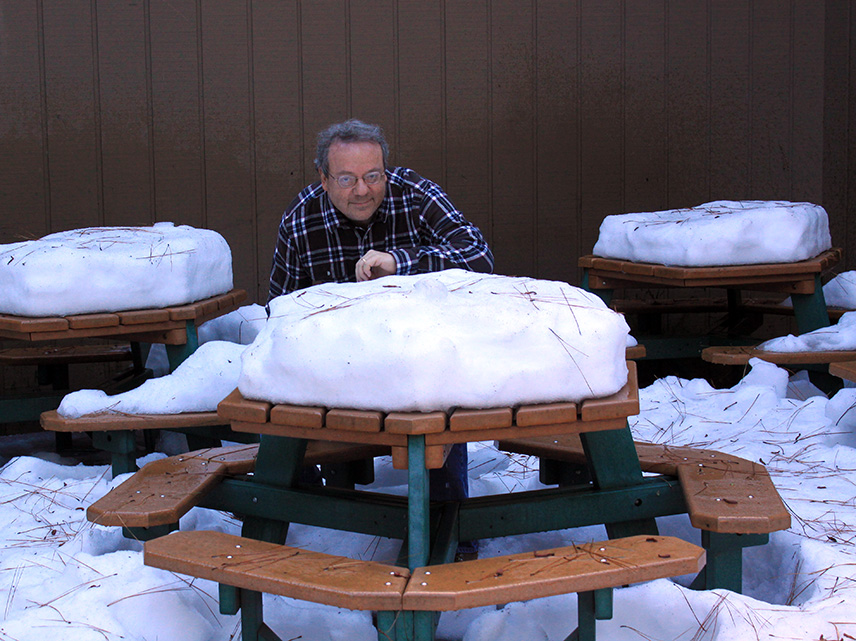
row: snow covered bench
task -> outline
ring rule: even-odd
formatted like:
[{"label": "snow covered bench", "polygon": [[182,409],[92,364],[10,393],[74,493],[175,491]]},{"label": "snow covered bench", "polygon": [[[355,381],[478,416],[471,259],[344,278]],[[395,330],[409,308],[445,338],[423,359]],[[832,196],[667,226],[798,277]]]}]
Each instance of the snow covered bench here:
[{"label": "snow covered bench", "polygon": [[702,359],[711,363],[729,365],[746,365],[751,358],[756,358],[779,365],[801,365],[824,364],[856,360],[856,351],[844,350],[822,351],[779,352],[760,349],[756,346],[715,346],[706,348],[701,353]]},{"label": "snow covered bench", "polygon": [[[198,450],[150,462],[127,480],[87,508],[87,520],[101,525],[122,527],[135,538],[145,540],[175,529],[180,518],[203,499],[224,477],[245,474],[253,471],[258,450],[258,444],[249,444]],[[305,465],[326,465],[366,461],[389,453],[389,447],[369,445],[349,445],[329,442],[309,441],[304,459]],[[178,415],[171,417],[177,426],[197,417],[191,415]],[[203,414],[200,420],[217,422],[217,414],[212,412]],[[139,420],[154,417],[130,417]],[[371,482],[370,477],[360,482]]]},{"label": "snow covered bench", "polygon": [[[209,531],[177,532],[145,543],[145,565],[220,582],[221,612],[232,613],[241,607],[243,641],[279,638],[262,622],[262,593],[269,593],[351,609],[378,610],[379,637],[400,640],[413,638],[413,621],[401,611],[420,612],[449,611],[579,592],[577,641],[595,641],[595,620],[612,618],[612,587],[698,572],[704,564],[705,551],[674,537],[640,536],[443,565],[426,566],[413,569],[346,558]],[[430,620],[423,629],[434,630]]]},{"label": "snow covered bench", "polygon": [[[771,532],[787,529],[790,525],[790,515],[764,466],[729,454],[709,450],[636,442],[636,448],[643,471],[678,477],[691,524],[701,530],[703,546],[708,550],[708,566],[696,579],[693,587],[727,587],[738,593],[741,589],[742,548],[766,543]],[[570,465],[579,482],[584,481],[585,452],[577,434],[559,437],[537,437],[499,440],[499,450],[539,456],[542,463],[542,474],[547,471],[561,472],[563,466]],[[549,483],[555,479],[544,478]]]}]

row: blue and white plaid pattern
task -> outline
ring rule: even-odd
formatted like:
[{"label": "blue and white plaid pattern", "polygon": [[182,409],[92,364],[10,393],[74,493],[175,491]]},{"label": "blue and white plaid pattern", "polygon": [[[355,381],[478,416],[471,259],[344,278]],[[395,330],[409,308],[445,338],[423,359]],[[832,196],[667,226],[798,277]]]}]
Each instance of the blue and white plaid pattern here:
[{"label": "blue and white plaid pattern", "polygon": [[464,218],[440,187],[409,169],[398,167],[386,171],[387,179],[386,195],[368,229],[357,226],[335,208],[319,182],[307,186],[291,203],[280,224],[270,280],[269,299],[322,282],[355,282],[356,261],[370,249],[391,253],[397,262],[397,275],[438,271],[455,267],[480,272],[492,272],[493,256],[481,232]]}]

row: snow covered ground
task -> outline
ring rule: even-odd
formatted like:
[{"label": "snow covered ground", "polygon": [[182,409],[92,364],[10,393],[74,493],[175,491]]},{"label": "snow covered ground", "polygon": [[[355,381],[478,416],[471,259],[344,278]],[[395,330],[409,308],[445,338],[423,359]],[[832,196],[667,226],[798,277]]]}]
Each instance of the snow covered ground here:
[{"label": "snow covered ground", "polygon": [[[792,528],[772,535],[770,544],[744,552],[744,596],[725,591],[695,592],[667,579],[615,591],[615,619],[598,623],[602,638],[612,640],[828,640],[856,638],[856,587],[854,580],[856,517],[856,390],[846,388],[829,400],[819,395],[803,400],[788,397],[785,371],[758,361],[748,376],[732,389],[713,389],[704,381],[663,378],[641,392],[642,411],[632,422],[633,435],[641,440],[709,447],[765,463],[792,514]],[[108,466],[88,466],[36,453],[11,459],[0,471],[0,604],[3,608],[0,639],[21,641],[66,640],[226,641],[237,637],[238,617],[218,615],[215,584],[143,566],[140,544],[123,538],[118,528],[100,527],[85,521],[85,507],[125,478],[110,479]],[[474,641],[562,640],[574,626],[574,595],[442,615],[439,638]],[[306,641],[375,640],[369,615],[271,596],[266,619],[283,638]],[[538,488],[536,460],[497,451],[490,442],[470,445],[470,488],[475,495]],[[288,544],[365,559],[394,560],[399,542],[296,525],[289,532]],[[604,538],[603,528],[594,527],[483,541],[480,555],[498,555]],[[228,515],[198,508],[182,518],[181,529],[206,528],[238,533],[241,525]],[[405,473],[392,469],[389,459],[377,459],[375,489],[404,494]],[[684,515],[660,519],[661,532],[699,541]]]}]

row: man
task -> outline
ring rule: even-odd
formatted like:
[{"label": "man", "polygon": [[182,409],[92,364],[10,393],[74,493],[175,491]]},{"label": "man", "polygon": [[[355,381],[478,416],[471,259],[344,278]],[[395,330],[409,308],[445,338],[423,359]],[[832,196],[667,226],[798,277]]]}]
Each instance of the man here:
[{"label": "man", "polygon": [[[289,206],[280,224],[270,280],[269,299],[322,282],[359,282],[394,274],[403,275],[459,268],[488,273],[493,270],[493,256],[479,230],[465,219],[438,185],[403,167],[388,168],[389,149],[380,127],[349,119],[319,133],[315,165],[321,179],[302,190]],[[457,445],[452,448],[444,468],[431,473],[431,497],[437,500],[461,499],[468,495],[466,445]],[[462,542],[458,552],[464,556],[475,555],[475,547]]]},{"label": "man", "polygon": [[351,282],[367,280],[393,274],[414,274],[456,267],[481,272],[492,272],[493,257],[481,233],[454,206],[440,187],[405,167],[387,168],[388,146],[379,127],[353,120],[331,126],[319,134],[315,164],[321,180],[306,187],[289,206],[280,225],[270,282],[269,298],[322,282]]}]

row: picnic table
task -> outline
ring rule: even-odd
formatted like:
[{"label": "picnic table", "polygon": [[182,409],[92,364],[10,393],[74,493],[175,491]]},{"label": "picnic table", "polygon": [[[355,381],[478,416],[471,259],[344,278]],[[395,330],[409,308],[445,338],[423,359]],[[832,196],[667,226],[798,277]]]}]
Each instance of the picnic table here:
[{"label": "picnic table", "polygon": [[[0,314],[0,339],[21,341],[26,347],[14,347],[0,351],[0,363],[7,365],[34,365],[60,373],[51,379],[54,388],[53,393],[0,398],[0,423],[39,420],[42,413],[55,409],[71,387],[68,378],[68,364],[114,360],[134,360],[133,375],[122,382],[124,390],[137,385],[151,375],[143,370],[140,354],[139,343],[160,343],[165,344],[171,372],[199,347],[197,327],[207,321],[237,309],[247,297],[245,290],[235,289],[229,292],[191,303],[163,308],[45,317],[28,317]],[[102,430],[92,436],[95,446],[127,458],[134,446],[131,432]],[[128,343],[127,347],[103,344],[104,339]],[[39,344],[49,341],[59,344],[46,346]],[[114,472],[121,472],[114,458]],[[119,463],[120,468],[130,465]]]},{"label": "picnic table", "polygon": [[[832,248],[811,259],[787,263],[739,265],[704,267],[684,267],[606,258],[589,255],[580,257],[578,265],[583,269],[583,288],[593,292],[620,312],[649,314],[655,318],[653,335],[635,336],[646,347],[647,358],[698,357],[702,349],[718,342],[745,344],[758,342],[746,337],[747,317],[763,308],[756,304],[744,304],[743,294],[749,292],[771,292],[791,297],[798,332],[802,334],[831,324],[823,295],[821,275],[836,265],[841,259],[842,249]],[[642,288],[682,289],[726,288],[726,321],[724,325],[730,336],[664,337],[657,332],[660,317],[668,313],[676,313],[717,311],[723,307],[704,299],[672,300],[644,302],[614,299],[615,290]]]},{"label": "picnic table", "polygon": [[[611,588],[640,580],[698,572],[704,564],[704,552],[692,544],[657,534],[656,517],[689,511],[681,481],[670,475],[645,476],[626,419],[639,411],[635,363],[628,362],[628,382],[620,392],[608,398],[510,408],[420,413],[379,412],[283,405],[244,399],[237,390],[221,402],[217,412],[238,431],[261,435],[254,460],[237,462],[230,453],[184,455],[140,472],[90,507],[89,519],[106,524],[165,523],[192,505],[199,505],[243,515],[242,537],[210,532],[180,532],[154,538],[146,543],[146,564],[219,581],[221,612],[242,612],[244,641],[277,638],[263,622],[261,599],[264,591],[356,609],[376,609],[379,639],[434,639],[435,612],[571,592],[580,593],[578,639],[594,639],[594,619],[611,617]],[[709,567],[699,575],[699,587],[740,588],[740,554],[744,546],[765,543],[769,531],[789,526],[789,517],[768,478],[764,479],[759,466],[703,453],[705,461],[687,463],[686,482],[704,506],[699,524],[718,531],[707,540]],[[453,444],[489,440],[561,439],[570,435],[578,437],[588,477],[583,483],[540,490],[432,503],[428,495],[428,470],[442,466],[446,449]],[[408,469],[408,492],[405,498],[364,491],[299,485],[299,473],[309,441],[391,447],[394,467]],[[395,566],[299,550],[283,545],[291,521],[405,540]],[[452,564],[458,541],[498,537],[604,523],[611,541]],[[735,470],[758,497],[730,499],[731,488],[745,489],[729,475]],[[230,473],[230,469],[253,470],[251,477]],[[723,507],[729,515],[710,515]]]}]

